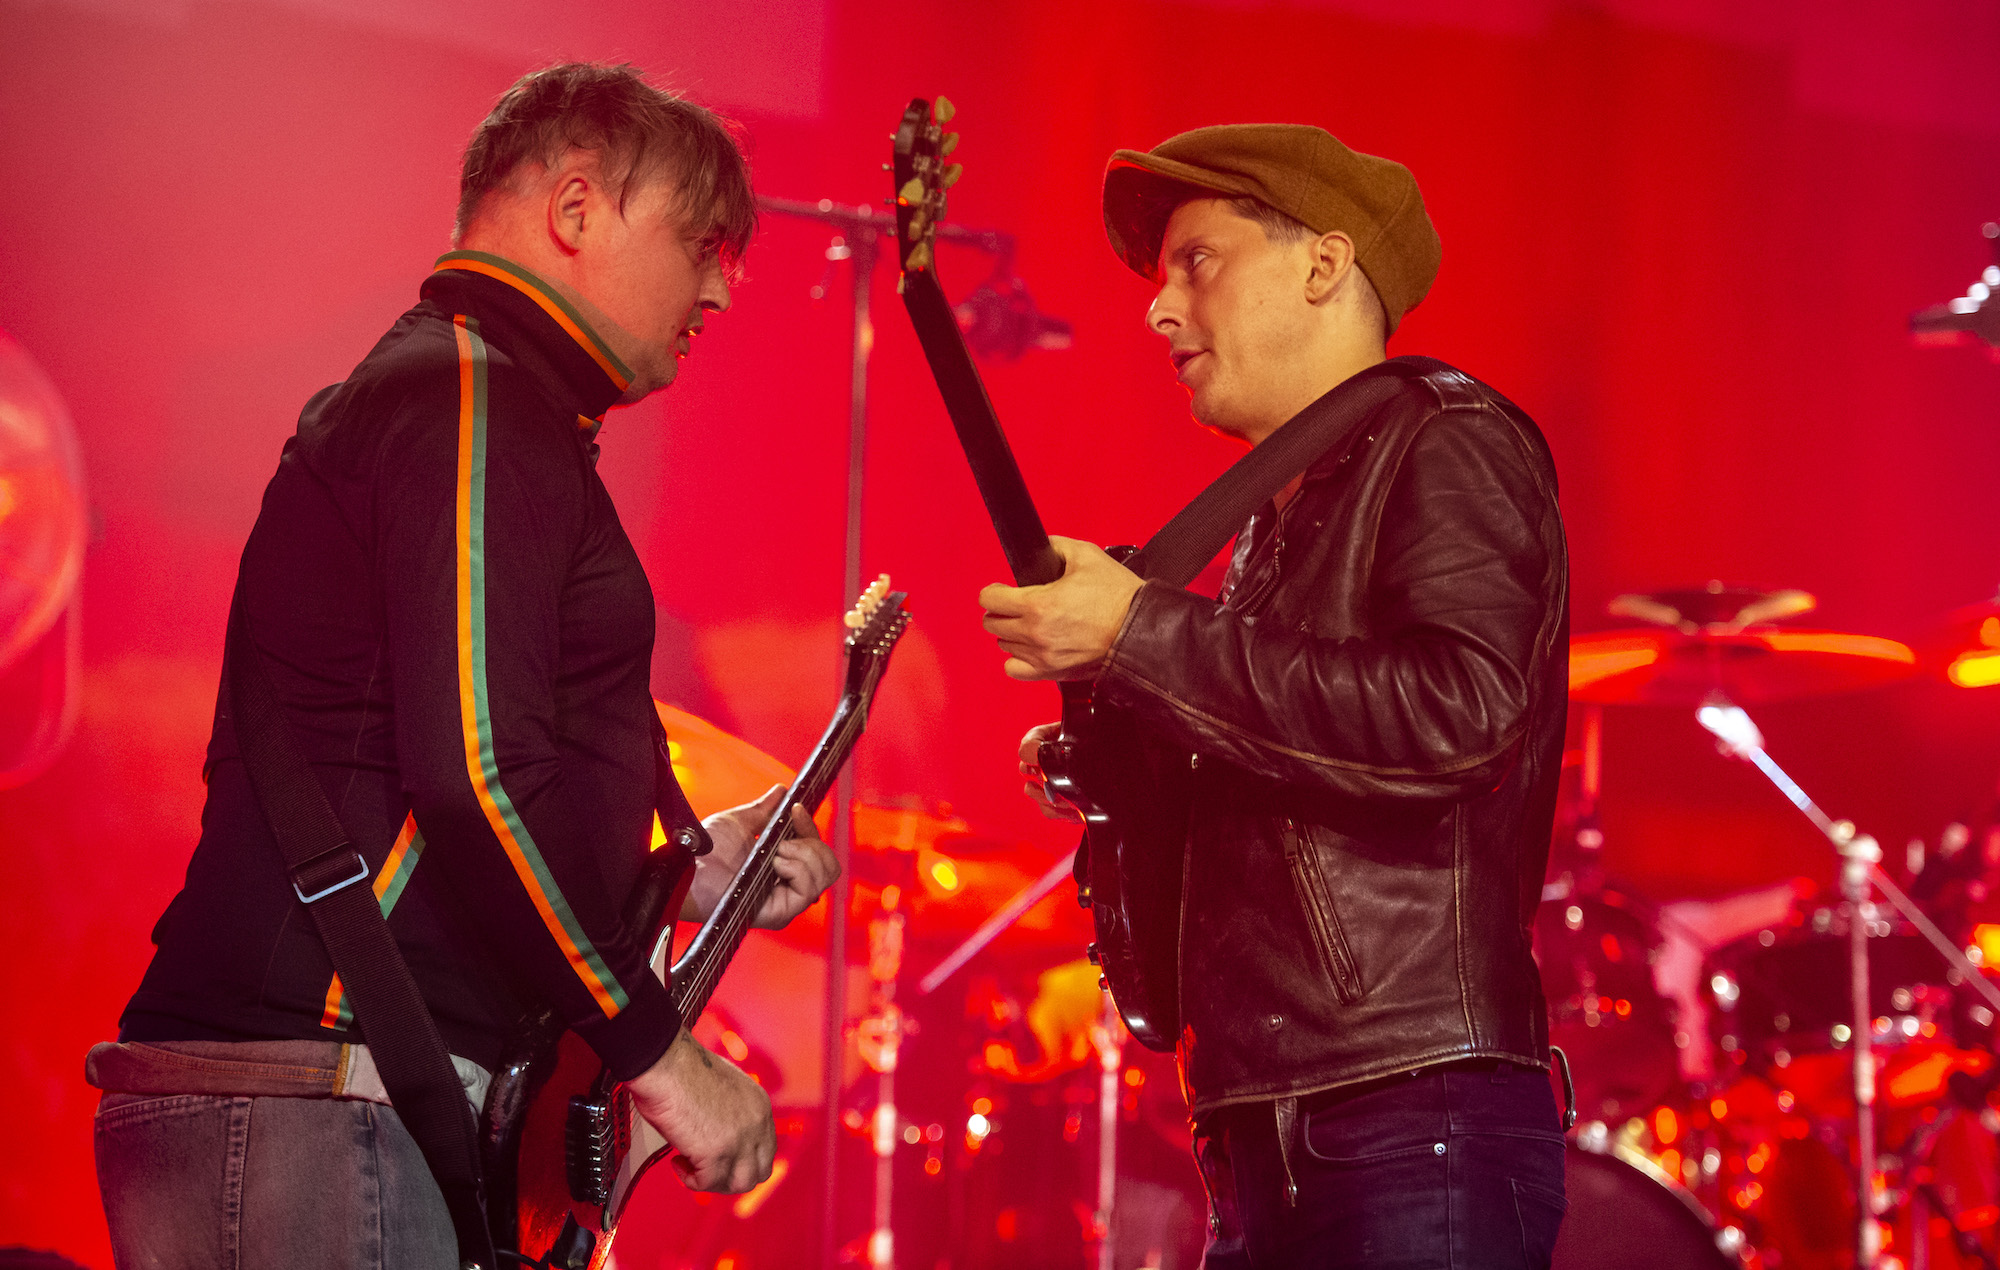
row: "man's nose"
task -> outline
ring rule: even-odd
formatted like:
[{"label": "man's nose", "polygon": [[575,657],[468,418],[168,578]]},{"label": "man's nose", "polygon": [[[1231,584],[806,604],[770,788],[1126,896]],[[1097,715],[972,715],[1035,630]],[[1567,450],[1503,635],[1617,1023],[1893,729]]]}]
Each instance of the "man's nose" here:
[{"label": "man's nose", "polygon": [[721,267],[719,261],[711,261],[700,292],[700,302],[703,309],[718,312],[727,311],[731,303],[731,290],[727,276]]},{"label": "man's nose", "polygon": [[1181,324],[1180,307],[1171,287],[1163,286],[1147,310],[1146,323],[1149,329],[1163,336],[1170,336],[1173,330]]}]

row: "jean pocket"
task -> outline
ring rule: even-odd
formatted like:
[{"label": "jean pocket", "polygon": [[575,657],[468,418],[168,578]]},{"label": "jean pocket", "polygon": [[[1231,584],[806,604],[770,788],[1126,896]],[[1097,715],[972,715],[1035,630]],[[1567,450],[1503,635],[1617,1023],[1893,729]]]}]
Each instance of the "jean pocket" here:
[{"label": "jean pocket", "polygon": [[1444,1117],[1426,1096],[1421,1080],[1395,1084],[1312,1109],[1305,1117],[1301,1135],[1307,1156],[1335,1166],[1352,1166],[1413,1157],[1442,1157],[1448,1135]]},{"label": "jean pocket", "polygon": [[107,1092],[101,1101],[93,1121],[95,1131],[100,1133],[154,1122],[209,1114],[232,1101],[229,1097],[210,1094],[190,1094],[162,1095]]},{"label": "jean pocket", "polygon": [[1561,1224],[1567,1212],[1566,1196],[1517,1178],[1512,1180],[1512,1185],[1525,1265],[1531,1268],[1548,1267],[1551,1263]]}]

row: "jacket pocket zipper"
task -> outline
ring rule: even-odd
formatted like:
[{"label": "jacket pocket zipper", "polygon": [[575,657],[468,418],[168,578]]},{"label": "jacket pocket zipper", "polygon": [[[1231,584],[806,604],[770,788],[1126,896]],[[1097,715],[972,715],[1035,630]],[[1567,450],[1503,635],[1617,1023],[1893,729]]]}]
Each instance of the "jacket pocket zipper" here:
[{"label": "jacket pocket zipper", "polygon": [[1362,985],[1309,834],[1295,822],[1286,823],[1289,863],[1296,891],[1324,971],[1333,983],[1342,1005],[1353,1005],[1362,996]]}]

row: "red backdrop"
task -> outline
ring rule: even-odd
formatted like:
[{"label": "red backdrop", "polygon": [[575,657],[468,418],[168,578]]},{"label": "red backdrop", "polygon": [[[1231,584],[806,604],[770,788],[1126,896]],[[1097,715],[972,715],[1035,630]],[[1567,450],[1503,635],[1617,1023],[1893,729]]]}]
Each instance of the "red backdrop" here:
[{"label": "red backdrop", "polygon": [[[1536,415],[1555,447],[1573,553],[1576,626],[1591,628],[1614,593],[1719,577],[1815,591],[1825,624],[1906,638],[2000,582],[1991,493],[2000,464],[2000,369],[1971,352],[1912,350],[1902,331],[1909,311],[1958,293],[1989,260],[1977,224],[2000,215],[2000,11],[1973,0],[1903,6],[1537,0],[1174,5],[795,0],[780,6],[373,1],[0,3],[0,318],[65,392],[83,439],[99,530],[87,568],[83,720],[69,752],[47,776],[0,797],[0,922],[15,950],[0,962],[0,1241],[44,1245],[108,1266],[89,1155],[83,1049],[110,1035],[197,833],[199,776],[236,553],[299,404],[358,360],[446,246],[459,147],[495,95],[523,70],[557,56],[629,57],[744,119],[766,193],[857,202],[885,195],[886,134],[911,94],[944,91],[960,103],[966,170],[951,216],[1020,236],[1020,268],[1045,309],[1076,324],[1076,348],[990,368],[989,384],[1053,529],[1101,541],[1141,539],[1232,456],[1191,424],[1159,344],[1140,324],[1149,293],[1104,247],[1095,198],[1105,156],[1203,123],[1278,119],[1318,123],[1417,172],[1446,246],[1441,281],[1391,350],[1437,354],[1490,380]],[[663,606],[659,687],[781,757],[799,756],[831,703],[845,455],[846,278],[816,302],[826,231],[769,218],[736,297],[667,398],[612,416],[603,461]],[[1066,846],[1017,799],[1009,754],[1021,729],[1053,712],[1052,692],[1008,683],[977,625],[976,588],[1002,567],[884,268],[878,281],[865,566],[894,573],[919,612],[860,767],[864,794],[948,802],[986,833]],[[1630,710],[1608,722],[1605,811],[1613,868],[1663,899],[1827,872],[1813,839],[1750,771],[1725,766],[1677,713]],[[1822,800],[1893,842],[1987,810],[2000,766],[2000,697],[1922,682],[1874,695],[1763,711],[1773,750]],[[947,251],[941,271],[955,294],[983,275],[979,257]]]}]

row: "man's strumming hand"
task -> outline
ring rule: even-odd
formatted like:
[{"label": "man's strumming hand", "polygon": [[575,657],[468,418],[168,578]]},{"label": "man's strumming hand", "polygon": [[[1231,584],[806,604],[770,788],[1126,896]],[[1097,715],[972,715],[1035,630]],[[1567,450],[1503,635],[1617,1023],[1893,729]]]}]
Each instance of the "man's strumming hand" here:
[{"label": "man's strumming hand", "polygon": [[1040,809],[1046,818],[1074,822],[1081,818],[1069,803],[1048,791],[1045,774],[1040,764],[1040,748],[1043,743],[1057,739],[1061,731],[1061,723],[1046,723],[1032,728],[1023,736],[1019,749],[1019,769],[1025,780],[1023,791]]},{"label": "man's strumming hand", "polygon": [[657,1063],[628,1084],[637,1111],[672,1144],[676,1152],[671,1161],[689,1189],[741,1194],[768,1178],[775,1153],[775,1133],[769,1098],[764,1089],[728,1061],[705,1049],[684,1028]]},{"label": "man's strumming hand", "polygon": [[980,591],[979,600],[986,612],[982,623],[1007,655],[1005,673],[1019,680],[1087,680],[1096,674],[1121,629],[1132,600],[1144,582],[1094,544],[1051,535],[1051,542],[1065,562],[1065,574],[1053,583],[1022,588],[993,583]]}]

